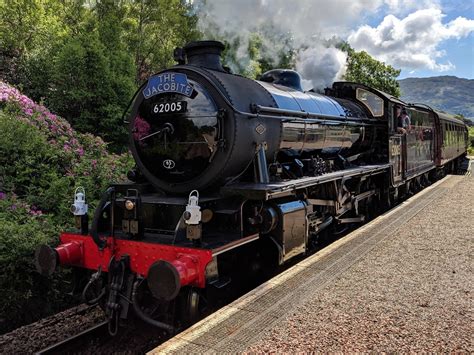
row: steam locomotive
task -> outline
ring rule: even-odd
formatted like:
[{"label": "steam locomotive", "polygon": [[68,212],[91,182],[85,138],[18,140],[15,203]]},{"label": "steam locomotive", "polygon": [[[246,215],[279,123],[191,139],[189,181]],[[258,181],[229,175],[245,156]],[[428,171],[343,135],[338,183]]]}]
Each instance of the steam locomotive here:
[{"label": "steam locomotive", "polygon": [[[130,149],[136,162],[136,168],[129,173],[130,183],[111,185],[103,195],[89,229],[84,194],[79,191],[72,209],[79,222],[78,230],[62,233],[58,247],[41,246],[35,254],[38,271],[49,276],[60,265],[89,270],[91,275],[82,293],[87,303],[100,303],[109,318],[111,332],[116,332],[118,323],[132,312],[144,321],[168,331],[193,322],[201,316],[213,295],[228,292],[239,279],[255,278],[313,250],[327,232],[336,233],[366,221],[442,175],[456,170],[467,149],[467,127],[461,121],[422,104],[408,104],[384,92],[354,82],[336,82],[323,93],[302,91],[300,76],[292,70],[273,70],[266,73],[257,81],[233,74],[221,64],[220,55],[225,46],[215,41],[198,41],[175,50],[174,56],[178,64],[153,76],[139,88],[129,109],[128,120]],[[401,110],[406,110],[411,118],[410,126],[400,131],[397,120]]]}]

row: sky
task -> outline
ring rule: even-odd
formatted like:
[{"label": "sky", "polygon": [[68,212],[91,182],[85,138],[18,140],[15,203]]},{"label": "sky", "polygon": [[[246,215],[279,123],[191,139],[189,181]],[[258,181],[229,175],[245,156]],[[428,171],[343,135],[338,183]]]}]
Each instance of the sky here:
[{"label": "sky", "polygon": [[[474,0],[268,0],[196,0],[192,2],[201,8],[199,23],[202,30],[211,29],[228,40],[239,38],[241,61],[248,61],[246,47],[249,36],[256,28],[270,27],[274,32],[291,33],[294,44],[298,48],[296,64],[296,69],[302,74],[304,81],[303,86],[310,87],[324,86],[344,75],[346,54],[327,43],[336,38],[346,40],[356,51],[364,50],[377,59],[402,70],[400,78],[451,75],[474,80]],[[285,45],[270,38],[263,43],[266,51],[275,53]]]},{"label": "sky", "polygon": [[390,0],[378,11],[367,16],[364,24],[359,24],[352,29],[348,39],[352,46],[359,50],[365,50],[378,59],[402,69],[400,78],[411,77],[424,77],[444,75],[452,75],[463,78],[474,79],[474,0],[433,1]]}]

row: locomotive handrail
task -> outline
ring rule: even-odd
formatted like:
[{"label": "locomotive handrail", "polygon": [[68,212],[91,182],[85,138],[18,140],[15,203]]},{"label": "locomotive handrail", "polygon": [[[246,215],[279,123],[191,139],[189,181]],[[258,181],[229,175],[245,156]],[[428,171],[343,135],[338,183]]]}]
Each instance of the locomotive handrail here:
[{"label": "locomotive handrail", "polygon": [[252,104],[251,107],[252,113],[259,115],[261,112],[266,113],[271,113],[276,114],[297,116],[302,118],[306,118],[306,119],[310,118],[322,120],[334,120],[338,121],[345,120],[343,121],[349,120],[353,118],[357,118],[361,120],[367,121],[379,121],[374,119],[339,115],[332,115],[312,113],[303,110],[301,111],[277,108],[264,106],[256,104]]},{"label": "locomotive handrail", "polygon": [[[282,119],[280,118],[282,122],[289,122],[309,124],[314,123],[319,123],[329,125],[333,124],[334,125],[340,125],[360,127],[363,126],[370,126],[369,124],[365,123],[347,121],[322,119],[313,118],[309,118],[305,119],[299,118],[286,117]],[[271,118],[270,117],[274,118],[280,116],[269,116],[261,115],[258,117],[267,118]]]},{"label": "locomotive handrail", "polygon": [[256,104],[252,104],[251,109],[252,113],[256,113],[265,112],[277,114],[298,116],[305,118],[312,118],[331,119],[335,119],[340,120],[349,118],[348,116],[338,115],[340,116],[333,115],[317,114],[313,114],[303,110],[301,111],[287,109],[283,109],[265,106],[260,105]]},{"label": "locomotive handrail", "polygon": [[371,126],[367,123],[342,120],[337,120],[331,119],[333,120],[313,118],[291,117],[287,117],[274,115],[258,114],[251,114],[241,113],[244,115],[251,116],[251,118],[277,119],[281,120],[283,122],[291,122],[305,124],[317,123],[329,125],[330,124],[334,124],[350,126],[362,127]]}]

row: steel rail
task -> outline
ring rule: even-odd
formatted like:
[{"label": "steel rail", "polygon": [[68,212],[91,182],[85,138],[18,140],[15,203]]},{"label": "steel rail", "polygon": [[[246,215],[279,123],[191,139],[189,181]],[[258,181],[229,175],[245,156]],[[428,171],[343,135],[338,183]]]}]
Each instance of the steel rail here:
[{"label": "steel rail", "polygon": [[[62,354],[66,353],[71,352],[73,346],[78,344],[82,345],[88,338],[102,337],[101,338],[109,339],[111,337],[108,333],[108,320],[97,324],[81,332],[61,341],[39,351],[34,354],[40,355],[47,354]],[[74,349],[75,351],[79,350],[76,346]]]}]

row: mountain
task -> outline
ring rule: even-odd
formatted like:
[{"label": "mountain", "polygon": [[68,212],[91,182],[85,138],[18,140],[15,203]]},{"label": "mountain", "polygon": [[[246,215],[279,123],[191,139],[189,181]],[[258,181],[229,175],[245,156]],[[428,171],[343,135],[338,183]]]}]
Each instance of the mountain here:
[{"label": "mountain", "polygon": [[406,102],[413,103],[425,103],[433,108],[453,114],[461,114],[474,121],[474,79],[468,79],[460,78],[453,76],[437,76],[439,77],[415,78],[408,78],[399,80],[401,91],[401,99]]}]

